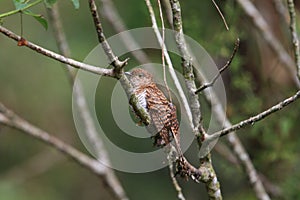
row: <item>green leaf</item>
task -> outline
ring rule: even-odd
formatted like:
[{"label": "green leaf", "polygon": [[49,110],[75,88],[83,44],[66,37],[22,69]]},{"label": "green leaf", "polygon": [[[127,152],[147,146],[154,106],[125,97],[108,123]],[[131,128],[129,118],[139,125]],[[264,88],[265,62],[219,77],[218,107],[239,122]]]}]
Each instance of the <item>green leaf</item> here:
[{"label": "green leaf", "polygon": [[48,29],[48,25],[47,21],[42,15],[33,13],[30,11],[27,10],[23,12],[25,14],[29,16],[35,17],[33,18],[38,21],[46,30]]},{"label": "green leaf", "polygon": [[20,10],[27,6],[28,4],[28,0],[13,0],[13,2],[15,6],[16,10]]},{"label": "green leaf", "polygon": [[80,6],[79,1],[80,0],[71,0],[75,8],[75,9],[79,9]]},{"label": "green leaf", "polygon": [[51,8],[53,5],[54,4],[58,1],[56,0],[44,0],[44,2],[48,8]]}]

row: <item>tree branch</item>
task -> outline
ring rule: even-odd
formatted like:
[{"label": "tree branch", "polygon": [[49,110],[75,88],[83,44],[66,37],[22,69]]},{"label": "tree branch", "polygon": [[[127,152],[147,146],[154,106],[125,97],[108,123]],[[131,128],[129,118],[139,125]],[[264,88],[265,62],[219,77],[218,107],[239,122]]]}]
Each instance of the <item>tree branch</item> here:
[{"label": "tree branch", "polygon": [[229,28],[227,24],[226,20],[218,6],[214,0],[211,0],[216,8],[223,21],[224,24],[227,31],[229,30]]},{"label": "tree branch", "polygon": [[[65,57],[59,54],[53,52],[37,45],[28,41],[26,41],[23,45],[27,47],[38,53],[56,60],[62,63],[64,63],[74,67],[80,69],[91,72],[97,74],[107,76],[111,76],[111,78],[114,74],[112,69],[106,69],[94,66],[80,62],[77,61],[70,58]],[[2,26],[0,26],[0,32],[10,38],[16,41],[20,41],[21,37],[19,36],[7,29]]]},{"label": "tree branch", "polygon": [[[110,176],[110,174],[107,174],[105,167],[96,160],[86,155],[69,145],[65,143],[59,139],[31,124],[14,113],[10,110],[5,107],[1,102],[0,104],[0,124],[14,128],[21,131],[26,134],[33,137],[58,150],[67,156],[71,158],[76,162],[101,178],[106,184],[111,184],[106,181],[109,180],[106,176]],[[118,193],[117,195],[115,189],[116,188],[108,187],[110,191],[118,197]],[[128,200],[124,197],[119,199]]]},{"label": "tree branch", "polygon": [[188,91],[190,106],[193,118],[194,130],[198,130],[200,125],[201,117],[200,105],[198,97],[195,93],[196,89],[196,86],[194,81],[194,77],[191,57],[187,49],[186,43],[184,38],[182,26],[181,11],[180,4],[178,0],[170,0],[170,4],[172,9],[173,19],[173,24],[175,32],[175,40],[177,44],[178,49],[181,55],[182,60],[183,74]]},{"label": "tree branch", "polygon": [[9,12],[1,14],[0,17],[0,19],[3,18],[16,14],[16,13],[24,11],[44,1],[42,0],[38,0],[36,1],[31,3],[21,9],[9,11]]},{"label": "tree branch", "polygon": [[12,111],[8,109],[0,102],[0,123],[4,125],[21,131],[26,134],[35,138],[53,147],[71,158],[76,162],[84,167],[88,169],[95,174],[103,176],[104,172],[104,167],[97,161],[87,156],[81,152],[57,138],[31,124],[17,115]]},{"label": "tree branch", "polygon": [[101,24],[99,15],[97,9],[96,5],[95,0],[89,0],[89,4],[91,13],[93,18],[94,24],[96,29],[99,42],[102,46],[103,49],[107,56],[109,60],[111,65],[113,65],[116,69],[120,69],[127,65],[128,58],[123,61],[120,61],[118,58],[113,52],[110,46],[107,41],[103,31],[102,24]]},{"label": "tree branch", "polygon": [[219,137],[224,136],[232,132],[240,129],[243,128],[248,125],[252,125],[256,122],[257,122],[274,113],[282,109],[290,104],[294,102],[299,98],[300,98],[300,90],[299,90],[292,96],[282,101],[268,109],[258,114],[240,122],[230,127],[226,128],[211,135],[207,135],[207,138],[204,139],[209,141],[212,140],[213,140]]},{"label": "tree branch", "polygon": [[[175,39],[177,46],[182,58],[183,75],[184,75],[186,85],[188,92],[193,119],[194,128],[201,134],[200,138],[204,138],[206,134],[202,124],[202,120],[198,95],[195,94],[196,88],[195,79],[193,71],[193,66],[190,53],[187,48],[186,42],[184,38],[183,30],[180,4],[179,0],[170,0],[170,4],[172,9],[173,19],[173,27],[175,31]],[[210,199],[222,199],[222,193],[221,195],[220,185],[215,172],[212,165],[210,154],[207,154],[204,158],[200,158],[201,165],[199,169],[200,171],[207,170],[207,174],[202,172],[201,176],[201,180],[205,183],[208,195]],[[183,164],[187,164],[186,166],[190,166],[187,161],[183,161],[182,165]],[[201,146],[201,140],[198,139],[199,146]],[[207,179],[205,179],[206,175],[209,175]],[[197,176],[197,170],[196,173]]]},{"label": "tree branch", "polygon": [[297,33],[296,24],[296,16],[294,2],[293,0],[287,0],[288,8],[290,16],[290,28],[292,41],[294,53],[295,60],[297,72],[298,78],[300,81],[300,56],[299,41]]},{"label": "tree branch", "polygon": [[212,87],[216,81],[220,76],[222,72],[226,70],[230,65],[238,49],[239,45],[239,39],[237,39],[235,45],[234,49],[230,58],[227,62],[219,71],[212,80],[211,82],[203,84],[202,86],[195,91],[195,95],[196,94],[200,92],[209,87]]},{"label": "tree branch", "polygon": [[177,192],[177,196],[179,200],[184,200],[186,199],[183,194],[182,191],[182,189],[178,182],[176,178],[176,174],[174,172],[173,165],[175,158],[176,160],[177,149],[173,146],[171,145],[169,150],[167,158],[168,160],[170,176],[174,187]]},{"label": "tree branch", "polygon": [[124,61],[120,61],[117,56],[116,57],[107,41],[103,31],[102,24],[101,24],[99,15],[97,9],[96,4],[94,0],[89,0],[90,11],[92,15],[98,38],[99,42],[100,42],[105,53],[111,63],[109,64],[113,65],[114,69],[113,68],[114,76],[115,78],[119,79],[121,84],[129,99],[129,102],[132,106],[137,116],[139,116],[142,122],[147,126],[150,122],[150,117],[148,113],[143,107],[139,105],[139,102],[136,96],[133,91],[132,86],[128,79],[125,75],[123,69],[128,63],[129,58],[125,59]]}]

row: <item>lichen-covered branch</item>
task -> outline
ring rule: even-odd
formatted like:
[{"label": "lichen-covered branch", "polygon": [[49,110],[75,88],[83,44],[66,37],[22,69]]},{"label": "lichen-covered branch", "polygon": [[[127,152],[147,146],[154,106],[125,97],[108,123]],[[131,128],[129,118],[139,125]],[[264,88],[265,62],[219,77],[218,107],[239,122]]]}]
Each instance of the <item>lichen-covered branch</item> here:
[{"label": "lichen-covered branch", "polygon": [[173,19],[173,25],[175,32],[175,40],[177,44],[178,49],[181,55],[183,71],[183,75],[185,79],[186,86],[188,90],[189,94],[188,95],[193,118],[194,129],[197,130],[199,129],[201,118],[200,105],[198,97],[199,96],[195,94],[196,89],[197,89],[195,84],[194,77],[192,61],[192,59],[188,51],[184,37],[183,32],[182,26],[181,11],[180,4],[178,0],[170,0],[170,4],[172,9]]},{"label": "lichen-covered branch", "polygon": [[[181,9],[179,0],[170,0],[170,4],[172,9],[173,21],[173,27],[175,31],[175,39],[177,46],[182,58],[183,75],[185,79],[186,86],[188,90],[188,95],[193,118],[194,129],[200,133],[200,138],[205,138],[206,134],[202,124],[200,105],[198,96],[195,93],[196,89],[195,79],[193,70],[193,66],[190,53],[187,46],[186,42],[184,38],[183,30],[181,13]],[[205,183],[208,195],[210,199],[218,199],[218,200],[222,199],[222,193],[221,195],[220,185],[218,181],[217,176],[213,168],[210,156],[210,154],[205,155],[207,156],[200,158],[200,166],[199,170],[202,171],[202,170],[210,172],[208,173],[201,174],[201,181]],[[201,145],[201,139],[198,138],[199,147]],[[205,179],[206,175],[208,175],[207,178],[209,179]]]},{"label": "lichen-covered branch", "polygon": [[288,8],[290,16],[290,28],[292,41],[294,53],[295,60],[297,71],[298,78],[300,81],[300,54],[299,41],[297,33],[296,24],[296,15],[294,1],[292,0],[287,0]]}]

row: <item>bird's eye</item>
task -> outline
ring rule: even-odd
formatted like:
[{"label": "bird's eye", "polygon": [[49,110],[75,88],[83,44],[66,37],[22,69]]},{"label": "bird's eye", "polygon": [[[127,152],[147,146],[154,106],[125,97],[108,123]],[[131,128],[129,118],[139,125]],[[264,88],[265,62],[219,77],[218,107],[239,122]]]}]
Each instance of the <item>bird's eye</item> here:
[{"label": "bird's eye", "polygon": [[143,74],[139,74],[139,76],[138,74],[139,78],[143,78],[144,77]]}]

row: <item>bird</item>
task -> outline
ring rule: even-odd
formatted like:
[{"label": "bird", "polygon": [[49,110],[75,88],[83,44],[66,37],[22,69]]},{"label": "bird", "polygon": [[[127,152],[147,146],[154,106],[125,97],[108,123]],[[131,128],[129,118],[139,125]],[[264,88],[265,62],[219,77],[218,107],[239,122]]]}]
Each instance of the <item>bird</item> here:
[{"label": "bird", "polygon": [[135,94],[139,103],[148,113],[151,119],[150,124],[146,126],[147,130],[151,133],[154,140],[154,145],[158,147],[163,147],[169,144],[175,137],[175,145],[178,153],[182,154],[180,148],[179,140],[180,138],[179,123],[177,117],[176,111],[176,107],[164,94],[158,87],[154,80],[153,75],[147,71],[141,68],[137,68],[125,73],[131,83],[133,87],[134,94]]}]

